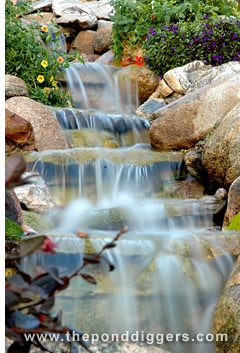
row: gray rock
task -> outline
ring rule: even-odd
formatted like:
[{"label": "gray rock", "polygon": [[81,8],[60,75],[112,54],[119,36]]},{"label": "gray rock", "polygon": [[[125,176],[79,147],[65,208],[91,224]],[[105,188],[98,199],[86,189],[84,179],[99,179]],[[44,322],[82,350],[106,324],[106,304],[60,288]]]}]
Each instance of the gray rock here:
[{"label": "gray rock", "polygon": [[80,14],[74,13],[70,14],[66,14],[62,16],[56,20],[56,23],[62,25],[69,25],[74,23],[78,24],[81,28],[86,29],[88,29],[94,27],[97,23],[97,17],[84,13]]},{"label": "gray rock", "polygon": [[156,99],[151,99],[142,104],[137,110],[136,113],[137,115],[149,120],[151,119],[153,113],[158,110],[167,105],[163,99],[158,99],[154,98]]},{"label": "gray rock", "polygon": [[51,194],[44,181],[41,176],[35,176],[31,178],[29,176],[33,173],[24,173],[22,177],[29,177],[29,179],[32,183],[15,188],[14,190],[20,202],[25,205],[28,210],[34,211],[40,213],[44,213],[56,205]]},{"label": "gray rock", "polygon": [[99,20],[98,23],[98,29],[104,28],[107,27],[112,27],[114,24],[115,23],[110,21],[104,20]]},{"label": "gray rock", "polygon": [[30,12],[34,12],[38,10],[45,11],[50,11],[52,10],[52,6],[53,0],[38,0],[40,1],[36,1],[31,3],[32,9]]},{"label": "gray rock", "polygon": [[66,14],[75,14],[86,13],[92,15],[94,15],[94,12],[89,9],[86,3],[79,0],[53,0],[52,7],[53,13],[57,16],[62,16]]},{"label": "gray rock", "polygon": [[110,20],[110,16],[109,15],[114,12],[114,9],[112,5],[110,5],[110,0],[102,0],[98,1],[92,1],[87,3],[86,5],[89,10],[99,19]]},{"label": "gray rock", "polygon": [[[162,80],[160,81],[159,86],[156,92],[156,97],[164,98],[165,100],[168,96],[168,104],[171,96],[171,101],[178,99],[182,95],[187,94],[218,80],[224,79],[240,72],[240,62],[230,62],[214,67],[210,65],[206,65],[201,61],[195,61],[180,67],[175,68],[165,73]],[[172,94],[175,93],[175,96]]]},{"label": "gray rock", "polygon": [[27,86],[23,80],[15,76],[11,75],[5,75],[5,99],[6,99],[17,96],[24,96],[28,97],[29,95],[28,89]]}]

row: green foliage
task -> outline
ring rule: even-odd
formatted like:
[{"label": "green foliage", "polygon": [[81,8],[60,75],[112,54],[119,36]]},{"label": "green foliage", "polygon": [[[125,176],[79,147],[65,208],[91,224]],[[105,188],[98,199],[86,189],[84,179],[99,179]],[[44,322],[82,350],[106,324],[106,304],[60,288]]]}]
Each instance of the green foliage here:
[{"label": "green foliage", "polygon": [[226,19],[210,17],[209,15],[205,15],[203,19],[180,24],[162,25],[158,27],[150,27],[148,37],[144,44],[147,65],[157,73],[161,75],[169,70],[186,64],[195,60],[202,60],[206,65],[210,64],[214,66],[220,65],[229,61],[240,61],[240,51],[239,47],[240,37],[240,21],[235,18]]},{"label": "green foliage", "polygon": [[[58,80],[62,75],[64,68],[68,67],[68,63],[64,58],[67,53],[59,53],[59,32],[58,28],[52,26],[41,26],[35,23],[27,24],[27,22],[22,20],[21,16],[28,12],[29,6],[25,3],[20,1],[15,5],[9,0],[7,0],[5,6],[5,66],[6,74],[14,75],[24,80],[28,88],[30,97],[44,104],[59,106],[68,105],[69,100],[71,100],[71,96],[62,89]],[[54,46],[48,47],[47,43],[54,40]]]},{"label": "green foliage", "polygon": [[24,233],[22,229],[19,225],[12,221],[7,218],[5,218],[5,235],[7,239],[12,240],[17,240],[17,241],[21,239],[21,237]]},{"label": "green foliage", "polygon": [[236,13],[237,1],[219,0],[206,0],[202,1],[196,0],[190,0],[186,1],[182,0],[163,0],[155,1],[153,6],[151,0],[128,0],[115,0],[110,3],[114,6],[115,12],[112,19],[115,23],[113,27],[113,43],[112,48],[115,53],[115,58],[118,63],[121,59],[124,52],[124,47],[128,46],[130,50],[144,42],[145,38],[148,34],[148,28],[152,26],[156,27],[162,24],[164,24],[193,21],[200,19],[207,12],[212,16],[224,15],[228,16]]},{"label": "green foliage", "polygon": [[231,221],[229,227],[227,229],[228,231],[237,230],[235,231],[240,231],[240,211]]}]

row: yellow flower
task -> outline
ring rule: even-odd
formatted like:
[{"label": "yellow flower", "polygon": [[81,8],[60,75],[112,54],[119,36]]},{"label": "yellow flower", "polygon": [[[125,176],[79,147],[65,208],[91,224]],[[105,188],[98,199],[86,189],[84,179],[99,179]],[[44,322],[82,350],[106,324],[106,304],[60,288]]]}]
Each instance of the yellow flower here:
[{"label": "yellow flower", "polygon": [[41,65],[43,66],[41,67],[45,67],[44,68],[48,66],[48,62],[46,60],[42,60]]},{"label": "yellow flower", "polygon": [[37,81],[41,83],[45,81],[45,79],[43,75],[39,75],[38,74]]},{"label": "yellow flower", "polygon": [[53,86],[57,86],[57,81],[53,81],[52,84]]},{"label": "yellow flower", "polygon": [[58,57],[57,61],[61,64],[63,63],[64,59],[62,57]]},{"label": "yellow flower", "polygon": [[53,76],[50,77],[50,82],[54,81],[53,80]]},{"label": "yellow flower", "polygon": [[47,33],[48,31],[48,29],[45,25],[41,27],[41,29],[42,31]]}]

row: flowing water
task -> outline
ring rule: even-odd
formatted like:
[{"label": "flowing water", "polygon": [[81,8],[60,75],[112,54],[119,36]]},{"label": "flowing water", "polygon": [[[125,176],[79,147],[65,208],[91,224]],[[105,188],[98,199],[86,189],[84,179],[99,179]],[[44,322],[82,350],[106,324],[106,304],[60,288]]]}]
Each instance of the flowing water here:
[{"label": "flowing water", "polygon": [[[107,261],[98,266],[91,265],[84,271],[92,274],[97,279],[97,285],[93,286],[80,278],[74,278],[68,288],[57,296],[55,310],[62,309],[64,322],[87,333],[130,334],[135,332],[144,334],[147,343],[162,343],[158,340],[151,342],[146,338],[147,334],[181,334],[187,334],[189,338],[188,342],[177,341],[165,344],[166,349],[173,353],[215,353],[212,342],[195,343],[195,336],[199,333],[211,333],[213,312],[225,281],[232,267],[234,260],[227,252],[218,233],[205,230],[213,226],[212,212],[197,199],[168,198],[167,191],[172,190],[182,183],[191,183],[192,179],[186,171],[181,153],[164,153],[152,151],[148,142],[143,140],[141,132],[149,129],[149,123],[133,115],[138,102],[132,98],[130,83],[125,81],[125,87],[120,86],[112,68],[95,64],[73,64],[66,72],[68,89],[72,91],[77,102],[77,109],[52,109],[64,130],[109,132],[121,141],[118,148],[97,147],[80,147],[62,151],[45,151],[31,154],[27,157],[30,169],[41,173],[57,201],[59,205],[48,214],[53,227],[49,232],[58,246],[56,255],[34,254],[24,260],[24,267],[32,269],[42,266],[58,265],[63,273],[71,273],[82,264],[83,253],[92,256],[114,237],[119,229],[127,224],[129,231],[120,237],[115,248],[104,251]],[[87,232],[89,239],[81,239],[76,236],[76,232]],[[108,262],[115,264],[115,271],[109,272]],[[131,139],[122,137],[131,132]]]}]

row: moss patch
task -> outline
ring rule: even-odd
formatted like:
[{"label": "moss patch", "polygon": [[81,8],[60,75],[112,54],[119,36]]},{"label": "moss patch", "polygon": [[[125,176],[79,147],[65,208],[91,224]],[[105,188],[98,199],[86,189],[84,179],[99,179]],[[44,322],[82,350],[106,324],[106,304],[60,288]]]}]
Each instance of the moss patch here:
[{"label": "moss patch", "polygon": [[51,225],[50,224],[43,215],[38,214],[34,212],[22,211],[24,223],[33,229],[38,232],[41,231],[43,231],[51,229]]},{"label": "moss patch", "polygon": [[229,227],[226,229],[229,231],[235,230],[239,230],[240,232],[240,211],[231,221]]},{"label": "moss patch", "polygon": [[7,218],[5,218],[5,235],[7,239],[13,240],[17,240],[17,241],[21,239],[21,238],[24,233],[22,229],[19,225],[12,221]]}]

